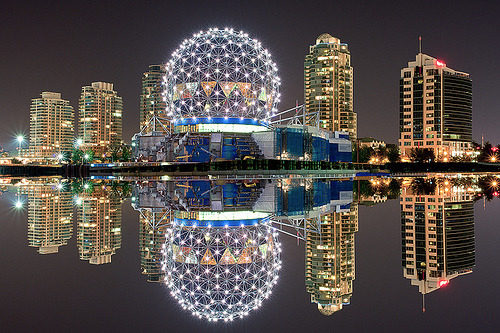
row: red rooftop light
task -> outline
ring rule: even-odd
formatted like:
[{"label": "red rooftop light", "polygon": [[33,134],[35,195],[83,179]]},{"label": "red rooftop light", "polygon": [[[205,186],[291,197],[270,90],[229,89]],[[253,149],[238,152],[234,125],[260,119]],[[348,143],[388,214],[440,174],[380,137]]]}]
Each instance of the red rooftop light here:
[{"label": "red rooftop light", "polygon": [[447,280],[442,280],[440,281],[439,282],[439,287],[441,287],[446,285],[450,282]]},{"label": "red rooftop light", "polygon": [[439,60],[436,60],[436,66],[441,67],[443,67],[447,65],[443,62]]}]

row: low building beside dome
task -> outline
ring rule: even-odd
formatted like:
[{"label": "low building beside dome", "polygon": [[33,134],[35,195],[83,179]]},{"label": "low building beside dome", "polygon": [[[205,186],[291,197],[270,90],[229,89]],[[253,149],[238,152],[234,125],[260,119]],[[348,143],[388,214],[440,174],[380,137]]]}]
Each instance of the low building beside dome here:
[{"label": "low building beside dome", "polygon": [[191,118],[177,121],[172,125],[173,132],[166,135],[160,131],[152,131],[135,135],[133,141],[134,153],[137,161],[146,162],[203,162],[244,159],[274,159],[344,162],[352,162],[351,145],[347,132],[332,132],[312,126],[302,125],[276,125],[272,127],[266,123],[252,119],[230,118]]}]

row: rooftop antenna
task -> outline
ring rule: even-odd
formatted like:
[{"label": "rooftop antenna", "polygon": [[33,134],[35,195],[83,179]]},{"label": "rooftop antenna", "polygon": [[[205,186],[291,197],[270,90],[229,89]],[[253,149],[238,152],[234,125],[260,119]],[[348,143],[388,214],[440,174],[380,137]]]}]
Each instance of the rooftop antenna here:
[{"label": "rooftop antenna", "polygon": [[419,47],[420,63],[420,68],[419,70],[421,76],[423,73],[422,66],[423,68],[422,53],[422,38],[423,37],[419,36]]}]

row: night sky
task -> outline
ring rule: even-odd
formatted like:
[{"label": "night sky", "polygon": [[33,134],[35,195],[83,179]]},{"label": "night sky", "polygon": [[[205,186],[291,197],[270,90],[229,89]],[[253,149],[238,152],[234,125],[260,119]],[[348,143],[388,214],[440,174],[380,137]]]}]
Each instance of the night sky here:
[{"label": "night sky", "polygon": [[418,35],[423,37],[423,52],[444,61],[451,68],[470,73],[473,81],[473,97],[474,139],[480,142],[483,132],[487,141],[500,143],[498,111],[498,61],[500,54],[498,15],[500,2],[458,1],[396,1],[392,2],[372,1],[363,2],[343,1],[167,1],[137,1],[133,2],[99,1],[4,1],[0,8],[0,145],[9,149],[14,135],[23,132],[28,135],[30,99],[45,91],[58,91],[77,109],[81,87],[95,81],[112,82],[124,102],[124,141],[129,142],[132,135],[138,130],[141,75],[150,64],[166,62],[181,41],[196,32],[213,27],[234,27],[260,39],[271,52],[278,65],[283,84],[281,111],[303,101],[303,61],[309,47],[321,33],[327,32],[349,44],[354,70],[354,111],[358,113],[358,137],[370,136],[390,142],[398,142],[399,70],[418,53]]}]

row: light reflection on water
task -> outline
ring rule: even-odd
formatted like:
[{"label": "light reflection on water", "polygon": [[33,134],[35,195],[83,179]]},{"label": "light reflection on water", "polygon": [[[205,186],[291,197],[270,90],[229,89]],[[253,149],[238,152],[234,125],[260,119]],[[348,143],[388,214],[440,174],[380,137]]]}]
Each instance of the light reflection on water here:
[{"label": "light reflection on water", "polygon": [[205,180],[119,182],[101,181],[21,181],[14,185],[6,184],[2,187],[4,198],[12,197],[13,210],[26,211],[28,245],[43,255],[56,254],[74,238],[80,259],[94,265],[110,264],[119,253],[122,246],[122,203],[131,203],[139,217],[139,241],[140,271],[145,277],[144,281],[164,284],[170,293],[164,297],[178,302],[186,317],[193,315],[201,320],[218,321],[233,321],[248,316],[250,321],[254,310],[265,305],[281,278],[283,262],[291,261],[282,245],[282,239],[295,238],[305,253],[303,293],[307,293],[312,304],[299,305],[305,307],[315,306],[321,314],[329,316],[340,311],[347,311],[356,300],[355,286],[356,272],[355,236],[358,231],[359,208],[385,204],[387,200],[400,200],[400,224],[390,228],[401,228],[402,277],[424,296],[447,286],[460,276],[473,273],[476,264],[474,216],[474,202],[480,200],[489,201],[498,196],[498,182],[494,176],[468,177],[450,175],[446,177],[410,178],[372,178],[338,181],[312,179],[290,180],[211,181]]}]

